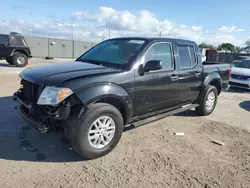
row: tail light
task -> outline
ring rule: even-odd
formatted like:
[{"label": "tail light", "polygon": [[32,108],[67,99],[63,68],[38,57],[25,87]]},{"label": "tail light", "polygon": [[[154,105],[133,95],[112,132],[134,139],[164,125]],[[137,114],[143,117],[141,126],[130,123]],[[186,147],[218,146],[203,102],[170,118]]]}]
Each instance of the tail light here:
[{"label": "tail light", "polygon": [[232,71],[232,68],[230,68],[228,72],[229,79],[230,79]]}]

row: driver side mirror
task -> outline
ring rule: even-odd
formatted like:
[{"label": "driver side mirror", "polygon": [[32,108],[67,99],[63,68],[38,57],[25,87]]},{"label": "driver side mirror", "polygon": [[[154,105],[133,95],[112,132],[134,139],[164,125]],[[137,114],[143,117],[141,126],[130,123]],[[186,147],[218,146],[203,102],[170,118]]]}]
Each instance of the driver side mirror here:
[{"label": "driver side mirror", "polygon": [[149,60],[151,61],[147,61],[144,67],[144,71],[147,72],[151,71],[158,70],[162,69],[162,62],[159,60]]}]

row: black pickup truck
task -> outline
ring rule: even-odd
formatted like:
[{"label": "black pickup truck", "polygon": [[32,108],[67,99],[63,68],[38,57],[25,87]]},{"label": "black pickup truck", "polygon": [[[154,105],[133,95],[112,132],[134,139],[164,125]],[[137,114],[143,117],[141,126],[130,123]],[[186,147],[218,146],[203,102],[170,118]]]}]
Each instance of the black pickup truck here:
[{"label": "black pickup truck", "polygon": [[90,159],[96,158],[104,155],[111,151],[118,143],[125,127],[129,125],[138,126],[154,120],[194,108],[199,115],[208,115],[213,112],[217,102],[217,97],[223,90],[227,89],[230,75],[230,66],[226,64],[216,64],[210,63],[203,65],[198,47],[195,42],[185,40],[162,38],[118,38],[104,41],[94,47],[72,62],[62,63],[38,67],[28,68],[19,75],[22,79],[20,89],[13,95],[13,99],[18,101],[20,114],[33,125],[42,132],[48,132],[57,127],[62,127],[75,150],[84,157]]}]

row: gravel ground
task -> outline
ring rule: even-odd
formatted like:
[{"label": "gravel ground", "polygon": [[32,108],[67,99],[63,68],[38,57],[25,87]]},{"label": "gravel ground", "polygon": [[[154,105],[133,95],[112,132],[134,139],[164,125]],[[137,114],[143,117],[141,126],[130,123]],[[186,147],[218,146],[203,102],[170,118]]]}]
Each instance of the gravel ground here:
[{"label": "gravel ground", "polygon": [[[5,66],[0,68],[0,176],[0,187],[10,188],[21,187],[30,188],[37,187],[151,187],[221,187],[225,188],[234,187],[240,188],[245,187],[250,187],[250,123],[249,119],[250,105],[249,92],[238,90],[232,90],[221,94],[215,112],[207,117],[198,117],[192,110],[151,123],[141,127],[124,132],[122,139],[114,151],[104,157],[89,161],[84,161],[73,151],[68,143],[64,140],[61,132],[43,135],[27,125],[20,117],[15,109],[15,103],[11,101],[11,96],[17,89],[19,85],[18,70],[12,74],[2,74],[1,69],[7,70]],[[211,143],[212,140],[218,140],[226,144],[222,146]],[[185,136],[174,136],[175,131],[185,132]]]}]

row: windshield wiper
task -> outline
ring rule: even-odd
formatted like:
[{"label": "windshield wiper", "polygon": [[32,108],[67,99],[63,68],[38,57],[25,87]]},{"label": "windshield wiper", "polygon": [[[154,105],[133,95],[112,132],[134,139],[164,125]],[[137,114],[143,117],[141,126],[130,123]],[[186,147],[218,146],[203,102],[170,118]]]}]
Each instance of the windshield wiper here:
[{"label": "windshield wiper", "polygon": [[117,69],[121,69],[120,65],[115,64],[113,63],[102,61],[97,60],[83,59],[78,59],[78,61],[89,63],[103,66]]},{"label": "windshield wiper", "polygon": [[102,65],[103,64],[98,61],[86,59],[79,59],[79,61],[89,63],[98,65]]}]

